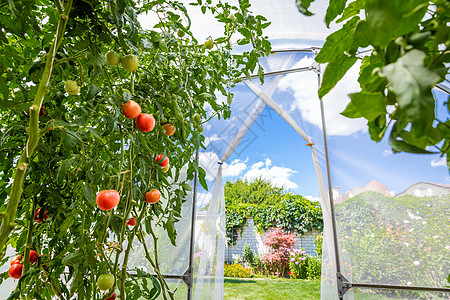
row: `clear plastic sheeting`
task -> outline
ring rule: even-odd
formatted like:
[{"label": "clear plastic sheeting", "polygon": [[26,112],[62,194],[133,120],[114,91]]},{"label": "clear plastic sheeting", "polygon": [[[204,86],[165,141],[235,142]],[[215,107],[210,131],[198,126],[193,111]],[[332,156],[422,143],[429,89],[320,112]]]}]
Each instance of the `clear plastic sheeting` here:
[{"label": "clear plastic sheeting", "polygon": [[194,294],[193,299],[197,300],[206,299],[223,299],[224,254],[225,250],[225,203],[223,191],[222,176],[222,168],[219,166],[212,196],[207,207],[206,213],[197,219],[197,229],[198,235],[197,235],[194,259]]},{"label": "clear plastic sheeting", "polygon": [[[339,240],[341,256],[347,255],[354,283],[396,285],[408,287],[420,286],[431,288],[441,288],[448,284],[446,279],[450,272],[450,262],[448,258],[450,254],[450,184],[446,160],[438,155],[421,155],[405,153],[392,153],[386,138],[378,143],[371,141],[368,132],[360,132],[356,134],[329,137],[329,145],[336,219],[341,235]],[[377,294],[378,299],[449,299],[449,296],[441,293],[429,293],[400,290],[365,290],[366,296],[360,296],[364,293],[355,288],[355,299],[366,299],[368,294]],[[442,120],[447,120],[449,116],[442,107],[448,99],[448,94],[435,91],[437,116]]]},{"label": "clear plastic sheeting", "polygon": [[[274,70],[285,70],[297,69],[295,73],[287,75],[283,74],[265,77],[265,82],[261,86],[259,79],[247,80],[233,89],[234,99],[232,106],[233,115],[231,120],[213,120],[207,132],[207,150],[200,155],[200,163],[207,171],[207,179],[216,182],[216,188],[213,196],[205,196],[212,204],[217,201],[215,194],[223,195],[223,191],[218,192],[217,188],[221,183],[221,178],[213,176],[220,164],[220,176],[222,176],[222,171],[228,174],[233,173],[233,168],[239,168],[239,159],[228,161],[230,157],[234,156],[251,144],[258,137],[256,133],[258,129],[267,126],[270,118],[267,114],[278,114],[293,130],[291,139],[300,140],[307,144],[301,150],[298,155],[307,155],[312,158],[313,167],[316,173],[317,186],[324,215],[324,236],[322,292],[322,299],[330,299],[337,298],[335,248],[333,238],[331,216],[331,209],[323,171],[325,170],[323,140],[321,124],[320,102],[317,98],[309,99],[312,91],[317,92],[319,79],[318,68],[314,63],[312,51],[300,52],[296,51],[276,53],[260,61],[265,67],[265,72],[270,73]],[[303,89],[308,102],[306,106],[301,99],[293,98],[297,82],[292,82],[293,77],[299,84],[308,88]],[[341,268],[351,279],[351,270],[344,256],[341,260]],[[318,119],[304,117],[319,112]],[[352,291],[346,294],[346,299],[352,299]],[[285,145],[280,146],[289,146],[290,142],[286,141]]]}]

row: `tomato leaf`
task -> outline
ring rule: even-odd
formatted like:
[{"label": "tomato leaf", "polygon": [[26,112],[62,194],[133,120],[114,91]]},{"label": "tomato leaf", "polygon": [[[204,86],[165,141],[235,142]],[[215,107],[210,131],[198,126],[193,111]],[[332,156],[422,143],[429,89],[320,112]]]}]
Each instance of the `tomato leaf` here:
[{"label": "tomato leaf", "polygon": [[345,7],[347,0],[329,0],[329,5],[326,12],[325,19],[326,26],[329,27],[330,23],[339,15],[342,13]]},{"label": "tomato leaf", "polygon": [[351,57],[344,54],[339,57],[333,61],[328,64],[324,72],[323,77],[322,83],[318,91],[318,95],[321,100],[332,88],[333,88],[352,66],[357,60],[357,58],[353,56]]},{"label": "tomato leaf", "polygon": [[360,114],[370,122],[375,120],[378,116],[386,114],[386,109],[384,99],[384,95],[381,93],[360,92],[356,93],[349,94],[351,101],[354,106],[360,113]]}]

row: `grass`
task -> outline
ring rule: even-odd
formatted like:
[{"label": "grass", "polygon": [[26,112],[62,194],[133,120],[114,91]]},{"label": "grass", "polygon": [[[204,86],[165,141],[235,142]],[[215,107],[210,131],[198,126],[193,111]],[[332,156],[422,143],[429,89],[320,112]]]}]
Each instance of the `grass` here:
[{"label": "grass", "polygon": [[224,287],[224,300],[248,300],[252,299],[265,300],[282,299],[284,300],[297,299],[320,300],[320,280],[305,280],[283,279],[278,278],[274,279],[264,277],[266,278],[225,278]]}]

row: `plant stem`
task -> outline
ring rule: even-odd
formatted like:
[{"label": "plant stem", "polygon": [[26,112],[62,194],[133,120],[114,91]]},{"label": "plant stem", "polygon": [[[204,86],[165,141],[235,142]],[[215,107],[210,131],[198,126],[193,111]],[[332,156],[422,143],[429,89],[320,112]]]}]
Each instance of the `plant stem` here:
[{"label": "plant stem", "polygon": [[55,39],[50,50],[47,54],[46,62],[43,74],[29,114],[28,138],[25,147],[19,160],[13,178],[13,182],[7,207],[0,226],[0,251],[2,251],[9,237],[9,235],[14,228],[14,221],[17,210],[23,191],[23,184],[28,164],[28,161],[37,145],[40,137],[39,130],[39,112],[47,90],[53,68],[53,64],[56,52],[62,42],[69,14],[73,0],[68,0],[66,9],[59,17]]},{"label": "plant stem", "polygon": [[30,217],[28,226],[27,239],[25,251],[24,256],[23,273],[26,273],[29,269],[30,266],[29,261],[30,249],[31,245],[33,228],[34,222],[34,213],[36,210],[36,200],[33,196],[32,205],[32,209]]},{"label": "plant stem", "polygon": [[[120,293],[121,293],[121,299],[125,299],[125,293],[124,288],[127,272],[127,265],[129,257],[129,255],[136,233],[139,229],[141,223],[146,211],[147,206],[147,202],[143,200],[142,206],[141,204],[140,212],[136,221],[136,225],[132,232],[130,238],[129,236],[127,248],[125,252],[125,255],[124,260],[122,265]],[[130,205],[130,209],[131,211],[131,207]]]}]

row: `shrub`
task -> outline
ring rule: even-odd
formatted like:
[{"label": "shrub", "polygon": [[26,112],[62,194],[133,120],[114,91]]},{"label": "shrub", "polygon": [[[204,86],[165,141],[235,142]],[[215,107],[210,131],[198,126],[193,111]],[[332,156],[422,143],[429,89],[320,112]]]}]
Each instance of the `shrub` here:
[{"label": "shrub", "polygon": [[302,249],[295,249],[290,253],[289,262],[289,270],[290,268],[289,274],[291,278],[298,279],[304,279],[308,278],[307,271],[307,257],[306,252]]},{"label": "shrub", "polygon": [[307,261],[306,268],[307,278],[310,279],[319,279],[321,276],[321,269],[322,263],[321,259],[315,256],[309,255],[307,255],[306,263]]},{"label": "shrub", "polygon": [[284,276],[286,272],[289,261],[289,254],[295,242],[295,234],[284,233],[281,228],[276,228],[264,239],[264,243],[268,249],[268,253],[265,254],[262,260],[266,270],[269,274],[277,276]]},{"label": "shrub", "polygon": [[230,265],[225,264],[224,267],[224,276],[227,277],[249,278],[252,276],[251,272],[251,268],[245,268],[240,264],[228,264]]},{"label": "shrub", "polygon": [[320,259],[322,256],[323,238],[323,233],[318,234],[320,235],[315,236],[314,244],[315,246],[315,250],[317,254],[317,255]]},{"label": "shrub", "polygon": [[251,265],[253,274],[264,274],[264,269],[265,269],[263,264],[259,255],[255,254],[253,258],[253,262]]},{"label": "shrub", "polygon": [[251,265],[253,264],[254,258],[254,254],[252,250],[249,245],[245,244],[243,251],[243,257],[244,261],[245,261]]}]

